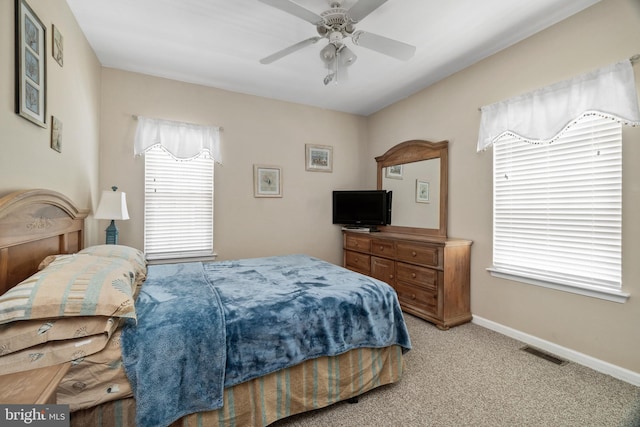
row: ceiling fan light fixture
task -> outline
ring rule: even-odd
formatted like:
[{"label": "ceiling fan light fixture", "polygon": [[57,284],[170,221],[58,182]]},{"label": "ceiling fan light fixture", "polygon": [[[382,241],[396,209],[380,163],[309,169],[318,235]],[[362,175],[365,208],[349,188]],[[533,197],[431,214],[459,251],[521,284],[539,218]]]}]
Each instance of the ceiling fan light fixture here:
[{"label": "ceiling fan light fixture", "polygon": [[345,45],[343,45],[343,46],[340,50],[339,48],[338,54],[339,60],[341,65],[345,66],[349,66],[355,62],[357,58],[356,54],[350,49]]},{"label": "ceiling fan light fixture", "polygon": [[337,50],[336,46],[330,43],[320,51],[320,56],[323,62],[327,64],[328,64],[335,60],[336,56]]}]

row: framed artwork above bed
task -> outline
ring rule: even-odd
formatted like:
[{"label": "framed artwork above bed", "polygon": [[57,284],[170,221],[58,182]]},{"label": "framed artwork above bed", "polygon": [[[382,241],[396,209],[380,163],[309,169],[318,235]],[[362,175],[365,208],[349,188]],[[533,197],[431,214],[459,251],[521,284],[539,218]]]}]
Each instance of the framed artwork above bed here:
[{"label": "framed artwork above bed", "polygon": [[46,28],[38,17],[25,0],[15,0],[15,19],[16,37],[15,41],[16,57],[16,113],[41,127],[46,127]]}]

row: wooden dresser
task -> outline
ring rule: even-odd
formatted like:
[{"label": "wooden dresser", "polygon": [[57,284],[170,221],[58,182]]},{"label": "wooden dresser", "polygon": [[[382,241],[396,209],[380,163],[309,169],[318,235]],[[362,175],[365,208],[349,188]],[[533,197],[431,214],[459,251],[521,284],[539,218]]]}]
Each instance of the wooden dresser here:
[{"label": "wooden dresser", "polygon": [[470,249],[472,242],[468,240],[433,237],[418,235],[383,232],[367,233],[348,231],[343,231],[344,267],[381,280],[391,285],[396,291],[403,310],[435,324],[441,330],[470,321],[472,317],[470,310]]}]

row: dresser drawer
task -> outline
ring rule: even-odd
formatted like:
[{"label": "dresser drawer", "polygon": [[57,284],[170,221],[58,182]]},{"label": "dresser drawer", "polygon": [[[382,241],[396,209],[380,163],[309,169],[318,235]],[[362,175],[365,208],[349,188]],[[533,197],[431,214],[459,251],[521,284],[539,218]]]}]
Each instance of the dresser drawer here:
[{"label": "dresser drawer", "polygon": [[423,288],[432,292],[437,292],[437,286],[438,274],[437,270],[417,266],[398,262],[397,265],[397,280],[409,283]]},{"label": "dresser drawer", "polygon": [[370,248],[371,238],[364,236],[358,236],[347,234],[345,237],[345,249],[357,250],[366,252],[370,252]]},{"label": "dresser drawer", "polygon": [[441,248],[437,246],[422,245],[400,242],[396,243],[397,259],[400,261],[407,261],[407,262],[436,267],[441,266]]},{"label": "dresser drawer", "polygon": [[371,271],[371,256],[360,253],[349,251],[345,251],[345,267],[365,274],[369,275]]},{"label": "dresser drawer", "polygon": [[371,259],[371,276],[377,279],[385,282],[394,287],[395,281],[395,261],[389,259],[372,256]]},{"label": "dresser drawer", "polygon": [[393,241],[372,239],[371,242],[371,253],[375,255],[393,258],[395,255],[395,246]]},{"label": "dresser drawer", "polygon": [[421,287],[397,280],[395,287],[399,301],[403,308],[407,308],[409,312],[415,311],[433,316],[438,316],[438,308],[437,293],[432,292]]}]

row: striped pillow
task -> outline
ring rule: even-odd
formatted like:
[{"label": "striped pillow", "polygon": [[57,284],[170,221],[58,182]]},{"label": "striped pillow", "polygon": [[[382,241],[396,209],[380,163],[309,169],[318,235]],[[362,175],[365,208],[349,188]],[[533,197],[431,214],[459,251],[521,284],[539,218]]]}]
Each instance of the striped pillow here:
[{"label": "striped pillow", "polygon": [[21,320],[57,318],[79,316],[106,316],[136,318],[133,294],[135,287],[135,273],[131,263],[123,259],[78,254],[71,256],[58,258],[50,265],[26,279],[0,297],[0,324]]},{"label": "striped pillow", "polygon": [[[109,320],[104,324],[106,328],[100,333],[61,340],[53,340],[4,355],[0,359],[0,376],[12,373],[54,365],[71,361],[73,366],[80,363],[85,357],[103,350],[116,330],[122,319],[114,320],[114,318],[102,318]],[[77,318],[80,327],[86,320],[99,319],[99,317],[89,317]],[[69,318],[65,318],[57,321],[76,320]],[[10,324],[14,325],[18,322]]]},{"label": "striped pillow", "polygon": [[2,356],[52,341],[61,341],[95,335],[105,334],[112,330],[118,319],[104,316],[78,316],[55,319],[39,319],[11,322],[0,326],[0,356]]},{"label": "striped pillow", "polygon": [[88,247],[78,252],[80,254],[87,254],[97,256],[120,258],[128,261],[133,265],[137,284],[141,284],[146,279],[147,269],[147,265],[144,253],[137,249],[122,245],[104,244],[106,245],[97,245]]}]

